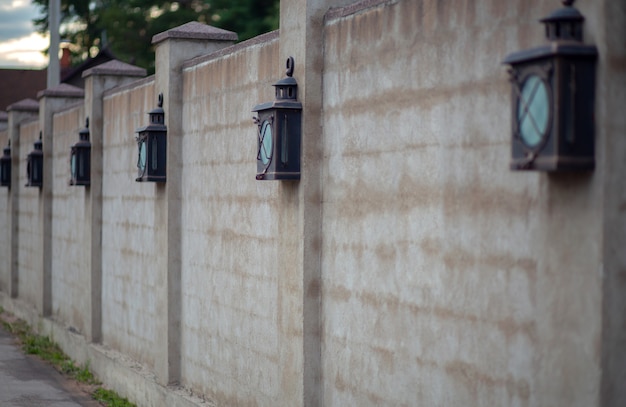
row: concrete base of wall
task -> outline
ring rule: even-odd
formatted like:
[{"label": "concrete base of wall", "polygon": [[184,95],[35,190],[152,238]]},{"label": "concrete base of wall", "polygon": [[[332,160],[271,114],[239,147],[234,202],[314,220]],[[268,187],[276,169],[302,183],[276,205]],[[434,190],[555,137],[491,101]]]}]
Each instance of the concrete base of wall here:
[{"label": "concrete base of wall", "polygon": [[156,376],[139,363],[116,351],[109,349],[105,346],[88,342],[83,335],[51,318],[41,316],[34,307],[23,301],[11,298],[4,293],[0,292],[0,306],[6,311],[27,322],[35,333],[49,337],[60,346],[63,351],[80,366],[88,362],[90,369],[103,384],[103,386],[114,391],[139,406],[196,407],[212,407],[216,405],[213,401],[197,397],[187,390],[180,386],[163,386],[157,383]]}]

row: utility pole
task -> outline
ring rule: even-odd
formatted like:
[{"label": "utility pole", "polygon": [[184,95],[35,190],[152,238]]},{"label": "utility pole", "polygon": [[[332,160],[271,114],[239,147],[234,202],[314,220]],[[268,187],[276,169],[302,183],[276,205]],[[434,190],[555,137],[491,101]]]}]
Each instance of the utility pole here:
[{"label": "utility pole", "polygon": [[47,73],[47,88],[51,88],[54,87],[60,83],[60,66],[58,52],[59,54],[60,36],[60,0],[49,0],[49,29],[50,35],[49,58],[49,63]]}]

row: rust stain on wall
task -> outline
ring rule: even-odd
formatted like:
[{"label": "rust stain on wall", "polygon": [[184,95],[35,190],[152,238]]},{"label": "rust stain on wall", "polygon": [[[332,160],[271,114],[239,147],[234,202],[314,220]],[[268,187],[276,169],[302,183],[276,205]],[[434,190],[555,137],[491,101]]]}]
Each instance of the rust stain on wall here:
[{"label": "rust stain on wall", "polygon": [[430,184],[424,184],[421,178],[412,178],[407,175],[403,175],[398,186],[390,190],[390,186],[373,185],[362,179],[357,179],[352,186],[343,182],[338,185],[338,190],[343,192],[343,196],[338,201],[339,216],[345,219],[361,219],[369,214],[378,214],[388,212],[394,212],[405,215],[410,211],[416,208],[435,205],[442,193],[438,186]]},{"label": "rust stain on wall", "polygon": [[449,269],[464,270],[470,269],[478,266],[487,267],[491,269],[504,270],[521,270],[529,275],[534,276],[537,272],[537,261],[532,258],[524,257],[518,258],[509,253],[485,253],[478,254],[469,251],[459,246],[455,246],[445,251],[442,257],[443,262]]},{"label": "rust stain on wall", "polygon": [[368,308],[392,315],[396,315],[403,309],[415,315],[431,315],[441,320],[456,321],[462,321],[489,326],[499,330],[508,340],[515,336],[521,335],[527,337],[531,342],[535,342],[537,338],[537,328],[534,320],[524,320],[518,321],[513,318],[501,318],[491,319],[485,316],[466,313],[434,303],[422,305],[400,299],[395,294],[369,291],[359,292],[352,292],[343,286],[337,285],[327,289],[329,300],[340,302],[348,302],[352,296]]},{"label": "rust stain on wall", "polygon": [[394,361],[396,358],[395,352],[393,350],[385,348],[378,346],[371,346],[372,351],[375,353],[377,362],[377,367],[383,370],[384,374],[393,374],[395,370],[394,365]]},{"label": "rust stain on wall", "polygon": [[[366,388],[363,388],[360,384],[356,383],[348,378],[346,378],[339,373],[335,375],[334,385],[336,389],[342,392],[346,392],[354,396],[357,400],[364,395],[369,401],[373,403],[372,405],[379,405],[383,403],[384,399]],[[356,378],[356,375],[354,375],[350,378]]]},{"label": "rust stain on wall", "polygon": [[426,256],[433,257],[439,256],[441,252],[441,247],[442,243],[439,239],[430,237],[426,237],[421,240],[420,245],[422,251]]},{"label": "rust stain on wall", "polygon": [[473,183],[461,183],[449,182],[444,184],[443,199],[442,203],[445,215],[453,217],[471,214],[486,214],[493,216],[496,214],[511,217],[526,216],[537,199],[526,191],[512,191],[504,187],[484,185],[479,177]]},{"label": "rust stain on wall", "polygon": [[520,334],[530,339],[535,344],[537,337],[537,329],[535,321],[529,321],[515,322],[512,318],[508,318],[496,322],[496,325],[499,329],[505,336],[507,340],[509,340],[514,337],[520,335]]},{"label": "rust stain on wall", "polygon": [[384,243],[379,243],[375,249],[375,253],[380,262],[386,264],[390,265],[396,260],[397,256],[396,251],[394,247],[388,244]]},{"label": "rust stain on wall", "polygon": [[466,362],[460,361],[446,363],[444,369],[447,374],[454,378],[454,380],[464,385],[472,395],[476,397],[482,387],[492,388],[495,387],[505,387],[510,396],[515,396],[521,398],[527,405],[530,395],[530,385],[526,380],[522,379],[515,380],[510,374],[505,378],[494,377],[480,370],[475,366]]},{"label": "rust stain on wall", "polygon": [[[497,93],[503,85],[499,82],[492,79],[479,80],[470,79],[462,83],[451,85],[439,84],[435,87],[424,87],[418,88],[410,87],[405,84],[387,89],[377,89],[377,93],[368,95],[368,97],[346,97],[341,100],[341,110],[334,112],[329,110],[327,115],[340,114],[345,118],[355,115],[386,115],[390,111],[406,108],[429,110],[444,105],[454,99],[468,97],[486,96]],[[358,70],[352,70],[353,74]]]},{"label": "rust stain on wall", "polygon": [[332,286],[325,289],[324,294],[328,296],[331,301],[336,302],[347,302],[351,298],[352,294],[350,290],[343,286]]}]

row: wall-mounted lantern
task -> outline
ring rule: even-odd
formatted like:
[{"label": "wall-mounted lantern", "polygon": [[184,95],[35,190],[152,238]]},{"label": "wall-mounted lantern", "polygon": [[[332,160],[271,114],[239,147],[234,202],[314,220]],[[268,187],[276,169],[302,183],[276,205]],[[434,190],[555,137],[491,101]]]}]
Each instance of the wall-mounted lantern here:
[{"label": "wall-mounted lantern", "polygon": [[545,25],[548,44],[538,47],[513,53],[507,56],[502,63],[510,65],[509,73],[512,86],[512,161],[509,167],[514,170],[537,170],[548,171],[591,170],[595,167],[594,154],[594,111],[596,46],[583,44],[583,16],[572,5],[575,0],[564,0],[564,6],[541,20]]},{"label": "wall-mounted lantern", "polygon": [[72,186],[81,185],[85,186],[90,185],[90,161],[91,145],[89,139],[90,135],[89,128],[89,118],[86,118],[85,128],[81,129],[79,132],[79,141],[71,147],[70,158],[70,180],[69,184]]},{"label": "wall-mounted lantern", "polygon": [[43,179],[43,162],[42,139],[42,133],[40,132],[38,140],[34,142],[34,149],[28,154],[27,159],[27,182],[25,186],[30,187],[41,187]]},{"label": "wall-mounted lantern", "polygon": [[2,158],[0,156],[0,186],[4,186],[11,187],[11,156],[10,139],[7,145],[4,149]]},{"label": "wall-mounted lantern", "polygon": [[147,126],[137,130],[138,158],[137,164],[138,172],[137,182],[166,182],[166,146],[167,127],[164,124],[163,95],[161,92],[158,97],[158,107],[148,113],[150,122]]},{"label": "wall-mounted lantern", "polygon": [[302,104],[297,101],[297,81],[293,78],[294,58],[290,56],[287,60],[286,78],[282,79],[275,83],[276,101],[256,105],[252,111],[258,113],[258,117],[253,117],[254,123],[258,126],[257,139],[257,180],[300,180],[301,119]]}]

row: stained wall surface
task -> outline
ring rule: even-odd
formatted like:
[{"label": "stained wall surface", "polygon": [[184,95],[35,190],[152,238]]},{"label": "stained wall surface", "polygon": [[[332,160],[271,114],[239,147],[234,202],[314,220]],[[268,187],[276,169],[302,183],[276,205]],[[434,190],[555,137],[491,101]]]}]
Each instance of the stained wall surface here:
[{"label": "stained wall surface", "polygon": [[[494,406],[597,405],[599,399],[600,357],[596,349],[601,333],[600,312],[602,280],[597,267],[601,259],[601,210],[599,174],[557,175],[509,172],[510,145],[509,84],[501,61],[507,53],[543,43],[543,28],[535,21],[559,6],[548,2],[454,2],[421,0],[389,2],[346,15],[336,12],[327,19],[324,70],[324,113],[323,240],[322,251],[323,379],[324,405],[363,405]],[[596,11],[590,4],[582,5],[591,20]]]},{"label": "stained wall surface", "polygon": [[20,132],[19,136],[21,147],[18,184],[16,188],[19,194],[18,225],[19,244],[18,248],[17,267],[19,271],[18,280],[19,297],[41,310],[43,305],[43,299],[42,295],[43,289],[43,236],[41,210],[41,189],[37,187],[26,187],[27,179],[27,156],[33,150],[35,141],[39,139],[40,131],[40,121],[32,121],[20,125]]},{"label": "stained wall surface", "polygon": [[154,366],[157,350],[154,345],[156,337],[164,333],[155,331],[156,321],[160,316],[157,310],[157,302],[164,301],[155,297],[154,293],[157,283],[152,268],[163,260],[163,252],[157,250],[153,243],[155,235],[160,233],[165,220],[156,217],[155,207],[159,200],[159,185],[135,182],[137,167],[136,130],[148,123],[148,112],[157,106],[152,81],[139,86],[104,97],[103,166],[106,170],[103,175],[102,232],[102,328],[103,343],[130,356],[134,359],[150,367]]},{"label": "stained wall surface", "polygon": [[211,396],[226,405],[288,405],[289,401],[281,397],[281,378],[290,374],[288,365],[280,366],[280,345],[282,336],[279,325],[278,258],[281,254],[277,218],[289,208],[277,199],[279,183],[255,181],[256,163],[249,158],[256,155],[256,135],[251,110],[258,102],[274,99],[271,84],[281,76],[280,66],[275,63],[278,58],[278,39],[275,35],[270,41],[233,51],[223,57],[199,61],[184,70],[182,199],[181,214],[182,245],[182,319],[181,348],[182,382]]},{"label": "stained wall surface", "polygon": [[78,132],[85,126],[83,101],[77,106],[54,115],[54,143],[53,186],[52,190],[54,203],[52,210],[52,302],[53,314],[82,334],[88,331],[86,310],[90,310],[91,292],[88,288],[90,273],[87,267],[89,256],[86,232],[87,221],[85,197],[86,188],[82,186],[70,186],[70,149],[79,139]]},{"label": "stained wall surface", "polygon": [[[105,92],[102,115],[102,279],[84,241],[99,242],[96,232],[86,237],[88,222],[87,189],[67,186],[69,148],[76,140],[87,110],[96,111],[99,100],[71,106],[54,116],[52,220],[52,315],[64,333],[69,325],[81,334],[100,321],[85,314],[101,305],[101,336],[93,348],[107,349],[104,365],[93,364],[97,372],[115,377],[108,350],[129,363],[116,388],[139,405],[171,405],[172,382],[208,402],[197,405],[308,406],[305,394],[318,394],[324,406],[622,406],[626,396],[622,390],[625,297],[623,288],[626,206],[623,177],[625,88],[626,51],[619,40],[626,18],[624,3],[580,1],[575,4],[585,16],[585,39],[599,48],[596,105],[596,169],[591,173],[555,174],[510,171],[510,85],[502,59],[509,53],[544,43],[544,30],[537,20],[561,5],[547,0],[519,1],[366,0],[329,11],[323,20],[323,41],[323,57],[305,66],[323,73],[322,89],[299,93],[306,108],[321,105],[320,118],[317,140],[305,140],[304,178],[321,167],[320,196],[302,192],[311,182],[255,181],[258,136],[251,108],[275,98],[272,84],[284,77],[283,44],[279,31],[185,62],[181,66]],[[11,191],[18,191],[19,301],[42,309],[42,197],[37,188],[24,188],[26,157],[39,133],[39,121],[21,125],[20,181]],[[166,99],[180,106],[182,130],[168,132],[170,164],[167,184],[136,183],[136,130],[145,125],[161,91],[155,83],[181,83],[183,91]],[[303,208],[320,212],[321,240],[301,235],[313,229]],[[281,7],[292,14],[313,8],[310,2],[283,1]],[[306,73],[296,60],[295,80],[312,86]],[[9,271],[0,268],[0,290],[6,295]],[[9,191],[0,188],[0,215],[8,203]],[[8,253],[10,241],[0,237],[0,257]],[[101,290],[101,300],[90,297],[84,286]],[[180,46],[178,36],[163,48]],[[166,118],[175,107],[164,105]]]}]

